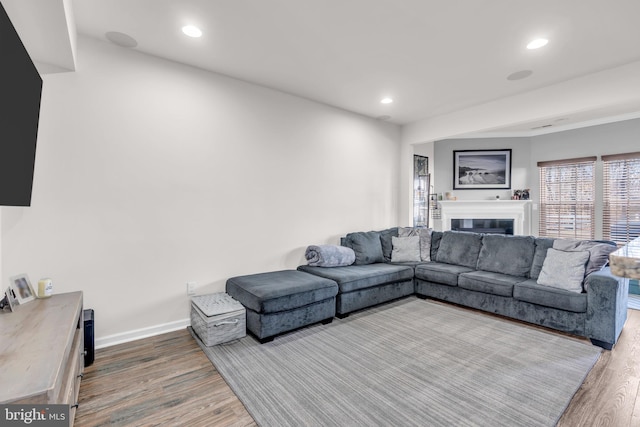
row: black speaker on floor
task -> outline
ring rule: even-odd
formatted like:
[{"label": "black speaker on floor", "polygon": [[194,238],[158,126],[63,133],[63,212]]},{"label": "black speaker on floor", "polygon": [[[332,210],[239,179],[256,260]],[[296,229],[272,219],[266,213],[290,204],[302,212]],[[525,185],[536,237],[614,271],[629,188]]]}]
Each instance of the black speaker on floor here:
[{"label": "black speaker on floor", "polygon": [[84,362],[84,366],[89,366],[94,363],[95,354],[94,331],[94,309],[87,309],[83,311],[84,323],[84,347],[85,351]]}]

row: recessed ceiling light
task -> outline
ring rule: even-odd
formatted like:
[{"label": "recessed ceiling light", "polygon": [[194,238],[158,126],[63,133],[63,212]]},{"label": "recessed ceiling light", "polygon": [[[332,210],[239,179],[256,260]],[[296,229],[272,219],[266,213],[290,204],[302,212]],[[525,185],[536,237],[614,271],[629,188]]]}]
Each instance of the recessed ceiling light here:
[{"label": "recessed ceiling light", "polygon": [[202,31],[197,27],[192,25],[188,25],[181,28],[184,34],[190,37],[192,37],[197,38],[202,36]]},{"label": "recessed ceiling light", "polygon": [[537,49],[544,46],[548,43],[548,40],[543,38],[539,38],[532,41],[527,45],[527,49]]},{"label": "recessed ceiling light", "polygon": [[386,97],[387,98],[383,98],[380,102],[384,104],[389,104],[393,102],[394,101],[390,98]]}]

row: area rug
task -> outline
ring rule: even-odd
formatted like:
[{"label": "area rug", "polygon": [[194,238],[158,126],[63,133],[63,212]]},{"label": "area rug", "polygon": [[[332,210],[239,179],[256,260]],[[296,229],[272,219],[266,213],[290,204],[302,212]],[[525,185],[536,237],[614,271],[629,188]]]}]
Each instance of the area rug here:
[{"label": "area rug", "polygon": [[584,342],[469,310],[410,297],[360,312],[326,325],[315,325],[278,337],[274,341],[262,345],[249,336],[231,343],[212,347],[200,346],[260,426],[494,426],[551,426],[555,425],[601,353],[601,349]]}]

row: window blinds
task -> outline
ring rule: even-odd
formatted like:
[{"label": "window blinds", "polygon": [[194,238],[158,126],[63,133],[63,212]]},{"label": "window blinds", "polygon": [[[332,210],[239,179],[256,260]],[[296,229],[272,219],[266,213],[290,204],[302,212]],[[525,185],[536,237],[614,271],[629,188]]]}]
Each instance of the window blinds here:
[{"label": "window blinds", "polygon": [[595,176],[594,172],[596,157],[591,157],[542,162],[538,163],[540,179],[539,228],[539,235],[546,237],[584,239],[593,239],[595,230],[594,223]]},{"label": "window blinds", "polygon": [[603,238],[614,241],[620,245],[624,245],[640,235],[640,152],[602,156],[603,164]]}]

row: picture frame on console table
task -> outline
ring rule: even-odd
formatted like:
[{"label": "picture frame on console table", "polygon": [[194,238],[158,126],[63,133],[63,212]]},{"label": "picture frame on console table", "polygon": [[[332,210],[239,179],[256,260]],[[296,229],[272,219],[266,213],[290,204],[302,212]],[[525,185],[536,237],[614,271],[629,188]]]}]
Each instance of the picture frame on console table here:
[{"label": "picture frame on console table", "polygon": [[20,304],[24,304],[35,299],[35,293],[28,277],[26,274],[21,274],[16,276],[12,276],[10,279],[11,285]]},{"label": "picture frame on console table", "polygon": [[5,291],[2,299],[0,302],[0,309],[5,309],[3,308],[8,307],[9,311],[14,311],[18,303],[16,295],[11,286],[8,286]]},{"label": "picture frame on console table", "polygon": [[511,170],[512,166],[511,155],[511,149],[502,149],[498,150],[453,150],[453,189],[457,190],[462,189],[511,189]]}]

